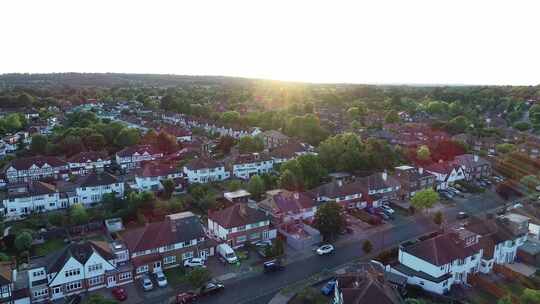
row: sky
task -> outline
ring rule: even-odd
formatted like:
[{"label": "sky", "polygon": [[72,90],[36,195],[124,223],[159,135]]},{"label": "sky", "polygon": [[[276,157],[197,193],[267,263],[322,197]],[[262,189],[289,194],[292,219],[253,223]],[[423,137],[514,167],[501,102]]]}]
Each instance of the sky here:
[{"label": "sky", "polygon": [[540,1],[499,0],[404,0],[306,1],[300,0],[244,1],[120,0],[1,0],[0,5],[0,73],[97,72],[146,73],[193,75],[222,75],[313,82],[447,84],[540,85]]}]

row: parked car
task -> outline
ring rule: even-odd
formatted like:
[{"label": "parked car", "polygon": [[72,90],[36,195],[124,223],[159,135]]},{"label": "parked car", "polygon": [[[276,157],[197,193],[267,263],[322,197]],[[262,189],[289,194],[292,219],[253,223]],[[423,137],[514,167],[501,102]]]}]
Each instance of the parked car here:
[{"label": "parked car", "polygon": [[336,285],[336,281],[334,280],[329,280],[321,289],[321,291],[323,295],[328,296],[332,295],[334,292],[335,287]]},{"label": "parked car", "polygon": [[197,296],[195,293],[191,292],[183,292],[176,295],[176,304],[189,304],[194,303],[197,298]]},{"label": "parked car", "polygon": [[283,266],[279,260],[270,260],[272,261],[268,261],[263,264],[264,270],[265,273],[269,273],[283,270],[285,267]]},{"label": "parked car", "polygon": [[230,264],[234,264],[238,262],[238,259],[234,251],[228,244],[224,243],[223,244],[219,244],[216,248],[218,255],[228,263]]},{"label": "parked car", "polygon": [[155,277],[158,285],[160,287],[166,287],[168,284],[167,280],[163,272],[161,271],[159,271],[155,273]]},{"label": "parked car", "polygon": [[257,247],[263,247],[272,246],[272,241],[270,240],[263,240],[259,241],[253,244]]},{"label": "parked car", "polygon": [[153,284],[149,276],[145,274],[141,279],[141,283],[144,291],[149,291],[153,289]]},{"label": "parked car", "polygon": [[203,296],[216,293],[224,290],[225,287],[223,283],[216,281],[213,281],[209,282],[202,287],[201,288],[199,294],[201,296]]},{"label": "parked car", "polygon": [[335,250],[334,246],[330,244],[326,244],[321,246],[316,249],[317,254],[320,256],[333,253]]},{"label": "parked car", "polygon": [[115,288],[112,290],[112,294],[115,299],[119,301],[125,301],[127,298],[127,294],[125,290],[126,289],[120,288]]},{"label": "parked car", "polygon": [[459,212],[457,215],[457,219],[464,219],[468,218],[468,214],[465,212]]},{"label": "parked car", "polygon": [[380,208],[385,212],[389,214],[394,214],[395,212],[395,210],[386,205],[382,205]]},{"label": "parked car", "polygon": [[186,259],[184,262],[184,267],[206,267],[205,264],[205,260],[201,258],[189,258],[191,259]]}]

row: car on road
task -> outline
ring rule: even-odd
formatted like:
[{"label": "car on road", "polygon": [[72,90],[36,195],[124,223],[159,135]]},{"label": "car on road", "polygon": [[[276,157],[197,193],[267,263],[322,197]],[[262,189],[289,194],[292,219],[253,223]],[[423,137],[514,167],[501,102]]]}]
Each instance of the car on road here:
[{"label": "car on road", "polygon": [[166,287],[168,284],[167,278],[166,277],[162,271],[159,271],[155,273],[155,279],[156,277],[157,285],[160,287]]},{"label": "car on road", "polygon": [[216,281],[211,281],[207,283],[202,287],[201,288],[199,294],[201,296],[217,293],[224,290],[225,287],[223,283]]},{"label": "car on road", "polygon": [[205,260],[201,258],[189,258],[191,259],[186,259],[184,262],[184,267],[206,267],[205,264]]},{"label": "car on road", "polygon": [[335,249],[333,245],[329,244],[326,244],[321,246],[316,249],[316,253],[320,256],[330,254],[335,252]]},{"label": "car on road", "polygon": [[381,209],[385,212],[389,214],[394,214],[395,212],[395,210],[390,207],[386,205],[383,205],[379,208]]},{"label": "car on road", "polygon": [[141,284],[144,291],[149,291],[153,289],[153,284],[149,276],[147,275],[143,275],[143,277],[141,279]]},{"label": "car on road", "polygon": [[333,295],[336,284],[336,280],[329,280],[321,289],[321,293],[326,296],[328,296]]},{"label": "car on road", "polygon": [[457,217],[457,219],[465,219],[469,217],[467,213],[465,212],[458,212]]},{"label": "car on road", "polygon": [[118,301],[125,301],[127,298],[127,292],[122,288],[113,288],[111,292],[113,297]]},{"label": "car on road", "polygon": [[269,273],[283,270],[285,268],[281,263],[279,260],[272,260],[270,261],[264,262],[263,265],[264,273]]},{"label": "car on road", "polygon": [[195,293],[191,292],[182,292],[176,295],[176,304],[189,304],[194,303],[197,298],[197,296]]}]

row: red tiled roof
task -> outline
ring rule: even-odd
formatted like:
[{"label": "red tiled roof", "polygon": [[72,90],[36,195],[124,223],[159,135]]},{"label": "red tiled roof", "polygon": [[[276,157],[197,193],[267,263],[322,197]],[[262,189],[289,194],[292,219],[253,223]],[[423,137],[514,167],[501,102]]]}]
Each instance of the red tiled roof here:
[{"label": "red tiled roof", "polygon": [[32,165],[36,165],[37,167],[42,168],[46,164],[51,165],[49,166],[56,167],[67,166],[66,162],[56,157],[52,156],[36,156],[34,157],[20,158],[12,160],[7,166],[6,168],[12,167],[18,170],[28,170]]},{"label": "red tiled roof", "polygon": [[229,228],[243,226],[249,224],[257,223],[268,219],[264,212],[253,208],[248,207],[242,203],[238,203],[231,206],[221,210],[215,211],[209,211],[208,218],[217,223],[221,226],[225,228]]}]

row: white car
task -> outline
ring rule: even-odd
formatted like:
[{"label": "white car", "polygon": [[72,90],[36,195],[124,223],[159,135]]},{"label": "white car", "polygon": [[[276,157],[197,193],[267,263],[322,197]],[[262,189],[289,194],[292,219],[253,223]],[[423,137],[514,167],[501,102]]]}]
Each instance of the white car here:
[{"label": "white car", "polygon": [[395,211],[393,209],[386,205],[382,205],[381,207],[380,205],[380,209],[381,209],[385,212],[391,214],[395,213]]},{"label": "white car", "polygon": [[149,276],[148,275],[144,275],[141,280],[142,286],[144,291],[149,291],[153,289],[153,284]]},{"label": "white car", "polygon": [[205,260],[201,258],[191,258],[184,261],[184,267],[206,267],[205,264]]},{"label": "white car", "polygon": [[159,287],[166,287],[168,284],[167,280],[163,272],[160,271],[155,273],[156,280]]},{"label": "white car", "polygon": [[257,247],[263,247],[272,246],[272,241],[270,240],[263,240],[259,241],[253,244]]},{"label": "white car", "polygon": [[320,256],[328,254],[335,252],[333,251],[335,250],[333,245],[329,244],[325,244],[316,249],[317,254]]}]

